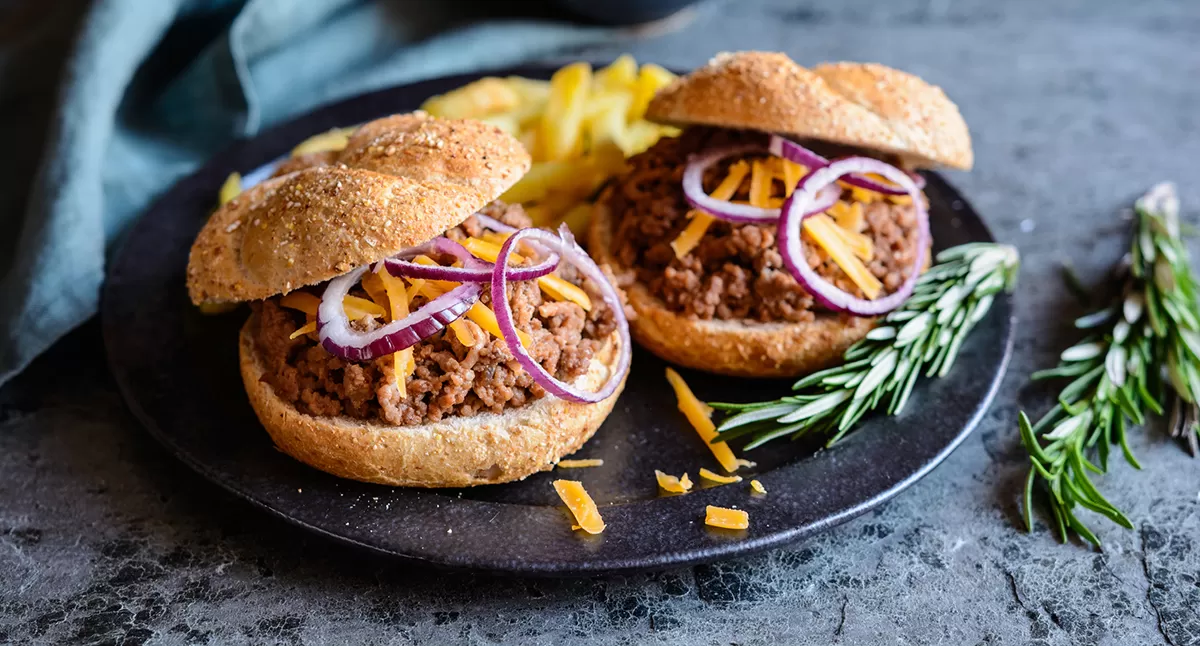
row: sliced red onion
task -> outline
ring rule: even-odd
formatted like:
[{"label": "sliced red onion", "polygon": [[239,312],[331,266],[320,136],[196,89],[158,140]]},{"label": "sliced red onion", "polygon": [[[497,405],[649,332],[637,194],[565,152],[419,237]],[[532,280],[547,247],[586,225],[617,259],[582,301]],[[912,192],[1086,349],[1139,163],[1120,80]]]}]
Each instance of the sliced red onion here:
[{"label": "sliced red onion", "polygon": [[[811,172],[800,181],[792,195],[784,203],[777,236],[782,257],[791,274],[822,306],[837,312],[844,312],[859,316],[877,316],[897,308],[911,295],[927,256],[930,239],[929,221],[920,190],[906,173],[884,162],[866,157],[848,157]],[[918,223],[915,260],[903,284],[893,293],[876,300],[861,299],[838,288],[821,277],[809,266],[805,256],[801,233],[803,220],[810,216],[811,205],[823,189],[835,184],[838,179],[851,173],[876,173],[899,185],[911,196]]]},{"label": "sliced red onion", "polygon": [[[395,257],[383,260],[384,266],[392,275],[411,278],[480,283],[492,282],[493,264],[477,258],[458,242],[444,237],[440,237],[423,245],[404,250]],[[548,254],[546,259],[533,266],[508,268],[507,275],[510,280],[522,281],[535,279],[552,273],[560,262],[559,256],[555,254]],[[451,267],[424,265],[406,259],[421,255],[427,255],[432,252],[454,256],[463,262],[464,267]]]},{"label": "sliced red onion", "polygon": [[435,334],[463,315],[482,295],[482,285],[474,282],[465,283],[428,302],[403,319],[391,322],[370,332],[360,332],[351,328],[343,307],[343,299],[369,268],[369,264],[329,281],[317,311],[317,328],[321,345],[331,354],[350,361],[366,361],[405,349]]},{"label": "sliced red onion", "polygon": [[[591,403],[602,401],[614,393],[628,371],[631,363],[631,340],[628,325],[619,295],[598,266],[575,241],[569,230],[564,225],[557,236],[545,230],[530,228],[516,231],[503,244],[493,270],[494,274],[491,286],[492,302],[498,325],[511,352],[527,373],[550,394],[569,401]],[[519,242],[528,239],[557,252],[567,263],[572,265],[586,278],[591,280],[600,291],[603,299],[613,312],[619,336],[619,356],[615,370],[606,383],[597,391],[589,392],[557,379],[543,368],[523,347],[518,336],[506,291],[508,276],[503,268]]]},{"label": "sliced red onion", "polygon": [[[706,170],[719,161],[734,156],[743,156],[749,154],[766,154],[770,152],[761,146],[747,145],[710,150],[690,159],[683,175],[682,184],[684,195],[691,206],[701,210],[719,219],[735,223],[753,223],[760,224],[778,221],[780,214],[780,209],[765,208],[731,202],[714,198],[705,192],[703,186],[703,177]],[[813,213],[820,213],[833,206],[840,197],[841,190],[835,185],[820,195],[816,203],[812,205]]]},{"label": "sliced red onion", "polygon": [[[778,135],[772,135],[768,145],[769,154],[806,166],[811,170],[824,167],[830,163],[828,159],[790,140]],[[882,183],[865,176],[855,174],[844,177],[842,181],[850,185],[889,195],[902,195],[906,193],[904,189]],[[914,173],[905,173],[916,183],[917,187],[923,189],[926,181],[921,175]]]},{"label": "sliced red onion", "polygon": [[478,223],[483,227],[499,233],[514,233],[518,228],[506,224],[496,219],[481,213],[476,213],[475,217]]}]

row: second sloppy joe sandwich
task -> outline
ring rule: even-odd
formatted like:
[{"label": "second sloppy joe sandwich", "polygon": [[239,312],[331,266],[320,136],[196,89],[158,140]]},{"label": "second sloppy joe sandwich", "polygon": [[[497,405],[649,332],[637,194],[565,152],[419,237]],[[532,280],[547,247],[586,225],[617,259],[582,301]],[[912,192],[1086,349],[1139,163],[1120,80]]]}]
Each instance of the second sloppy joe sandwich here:
[{"label": "second sloppy joe sandwich", "polygon": [[803,68],[781,53],[744,52],[722,55],[660,91],[648,107],[647,119],[684,128],[680,137],[661,139],[655,146],[629,160],[629,168],[600,196],[589,237],[590,251],[617,273],[638,316],[631,324],[637,341],[669,361],[698,369],[739,376],[795,376],[830,365],[873,328],[875,318],[903,304],[928,261],[931,242],[922,179],[912,171],[937,165],[969,170],[973,160],[968,130],[956,107],[940,89],[904,72],[874,64],[840,63]]},{"label": "second sloppy joe sandwich", "polygon": [[493,201],[529,169],[530,157],[515,139],[493,126],[469,120],[443,120],[415,112],[369,122],[352,134],[345,149],[292,162],[277,176],[251,188],[217,211],[199,234],[191,251],[187,280],[194,303],[251,302],[253,312],[240,334],[241,375],[253,409],[278,447],[297,459],[338,476],[392,485],[452,487],[511,481],[548,468],[583,444],[608,415],[624,384],[630,361],[630,342],[620,294],[566,231],[534,230],[521,208]]}]

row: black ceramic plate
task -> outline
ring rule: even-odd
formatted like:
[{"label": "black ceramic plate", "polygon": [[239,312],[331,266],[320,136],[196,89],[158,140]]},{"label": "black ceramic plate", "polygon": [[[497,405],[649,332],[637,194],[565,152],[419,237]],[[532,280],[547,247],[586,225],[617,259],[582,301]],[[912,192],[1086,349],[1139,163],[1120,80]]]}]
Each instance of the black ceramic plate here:
[{"label": "black ceramic plate", "polygon": [[[185,463],[227,490],[299,526],[374,551],[438,565],[515,573],[562,575],[635,570],[707,561],[788,543],[854,517],[896,495],[939,464],[972,430],[990,403],[1004,371],[1012,342],[1012,304],[1002,296],[965,344],[956,366],[946,379],[920,382],[902,416],[870,418],[858,431],[828,451],[800,443],[779,442],[747,453],[769,494],[751,497],[746,483],[694,490],[685,496],[660,497],[652,471],[695,474],[699,466],[716,467],[713,458],[678,411],[664,375],[664,363],[648,353],[637,351],[626,389],[606,423],[575,457],[603,458],[603,467],[537,474],[519,483],[461,490],[400,489],[341,480],[302,465],[276,450],[254,417],[239,380],[236,336],[246,312],[206,317],[189,304],[184,284],[189,246],[212,208],[219,187],[230,170],[248,172],[279,156],[310,134],[416,108],[425,98],[471,81],[474,76],[458,76],[375,92],[320,109],[225,151],[159,199],[133,228],[111,266],[101,306],[110,365],[130,407],[151,433]],[[993,239],[983,222],[948,184],[931,173],[927,187],[937,248]],[[597,537],[574,532],[550,485],[558,476],[581,480],[601,507],[608,529]],[[701,398],[748,401],[787,393],[789,383],[721,378],[685,371],[685,377]],[[707,504],[750,510],[751,528],[742,532],[708,529],[702,522]],[[512,69],[511,73],[548,78],[549,69]]]}]

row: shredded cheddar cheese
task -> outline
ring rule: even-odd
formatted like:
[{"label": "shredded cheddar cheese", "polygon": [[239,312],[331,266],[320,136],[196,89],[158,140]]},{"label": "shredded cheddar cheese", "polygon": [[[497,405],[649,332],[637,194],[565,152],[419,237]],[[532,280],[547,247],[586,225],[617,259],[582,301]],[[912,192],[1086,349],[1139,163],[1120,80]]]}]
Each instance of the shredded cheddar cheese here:
[{"label": "shredded cheddar cheese", "polygon": [[746,529],[749,525],[749,517],[747,511],[719,507],[708,505],[706,508],[705,524],[710,526],[727,529]]},{"label": "shredded cheddar cheese", "polygon": [[724,469],[731,473],[735,472],[740,466],[730,447],[724,441],[714,442],[717,437],[715,426],[711,419],[712,409],[698,399],[677,372],[668,367],[665,375],[675,391],[678,401],[678,407],[684,414]]},{"label": "shredded cheddar cheese", "polygon": [[[543,291],[556,300],[564,300],[576,303],[586,311],[590,311],[593,307],[590,298],[584,290],[557,275],[551,274],[537,278],[538,285]],[[494,263],[499,256],[500,244],[479,238],[468,238],[462,242],[463,246],[478,257]],[[516,263],[523,261],[524,257],[517,253],[510,254],[510,260]]]},{"label": "shredded cheddar cheese", "polygon": [[[480,302],[476,302],[468,311],[466,316],[488,333],[498,338],[503,338],[494,311]],[[527,333],[518,329],[517,334],[522,346],[528,348],[531,343],[531,339]]]},{"label": "shredded cheddar cheese", "polygon": [[[466,317],[490,334],[498,338],[503,338],[493,310],[477,300],[466,313]],[[418,292],[431,300],[456,287],[457,283],[443,281],[425,280],[420,282]],[[477,342],[471,329],[463,323],[461,318],[449,324],[462,344],[472,347]],[[517,330],[522,346],[527,347],[532,343],[529,335],[523,331]],[[435,261],[425,256],[419,256],[413,260],[421,264],[438,265]],[[412,285],[417,286],[417,280]]]},{"label": "shredded cheddar cheese", "polygon": [[289,336],[289,339],[295,339],[301,336],[315,332],[317,331],[316,321],[310,321],[303,326],[299,328]]},{"label": "shredded cheddar cheese", "polygon": [[381,274],[387,272],[367,272],[361,280],[361,285],[373,302],[386,310],[389,306],[389,299],[383,281]]},{"label": "shredded cheddar cheese", "polygon": [[678,493],[682,494],[690,491],[693,485],[690,479],[686,473],[679,477],[672,476],[659,470],[655,470],[655,474],[658,485],[662,490],[672,493]]},{"label": "shredded cheddar cheese", "polygon": [[582,529],[590,534],[600,534],[605,528],[605,524],[594,501],[584,488],[581,482],[566,480],[556,480],[552,483],[560,498],[566,505],[576,520],[577,528]]},{"label": "shredded cheddar cheese", "polygon": [[598,467],[603,465],[603,459],[568,459],[566,460],[561,460],[557,463],[557,467],[565,469],[576,468],[581,468]]},{"label": "shredded cheddar cheese", "polygon": [[[401,320],[409,315],[408,297],[404,289],[403,281],[385,270],[368,275],[374,276],[383,290],[381,297],[387,300],[389,309],[390,321]],[[415,369],[415,362],[411,347],[392,354],[394,380],[399,393],[402,398],[407,396],[406,385],[407,379]]]},{"label": "shredded cheddar cheese", "polygon": [[804,229],[816,243],[826,250],[830,257],[862,291],[868,299],[876,299],[882,291],[882,284],[862,263],[847,244],[845,244],[836,229],[840,228],[827,216],[823,214],[804,220]]},{"label": "shredded cheddar cheese", "polygon": [[280,305],[287,308],[300,311],[311,316],[316,316],[318,308],[320,304],[320,298],[310,293],[301,291],[293,291],[281,297],[280,301]]},{"label": "shredded cheddar cheese", "polygon": [[728,476],[719,475],[706,468],[700,468],[699,475],[703,478],[710,481],[722,484],[729,484],[743,481],[741,477],[736,475]]},{"label": "shredded cheddar cheese", "polygon": [[851,187],[851,194],[856,202],[864,204],[869,204],[879,200],[883,196],[875,191],[873,191],[859,187]]},{"label": "shredded cheddar cheese", "polygon": [[[815,244],[826,252],[833,261],[869,299],[877,298],[882,291],[882,284],[867,269],[863,262],[870,262],[874,256],[874,245],[870,238],[861,233],[865,226],[863,204],[881,199],[881,194],[838,182],[842,187],[850,190],[854,200],[853,205],[840,201],[830,208],[829,215],[821,215],[805,221],[804,228]],[[726,177],[711,195],[717,199],[764,208],[780,208],[807,171],[804,166],[782,158],[756,159],[748,164],[744,160],[731,165]],[[715,219],[708,214],[694,208],[688,212],[689,223],[670,244],[677,258],[683,258],[694,250]],[[749,175],[748,197],[745,201],[732,199]],[[772,195],[776,178],[782,182],[785,196]]]},{"label": "shredded cheddar cheese", "polygon": [[381,319],[386,317],[386,311],[378,304],[370,300],[351,295],[346,295],[343,300],[343,305],[347,312],[347,315],[353,318],[366,318],[363,316],[357,316],[351,313],[353,311]]},{"label": "shredded cheddar cheese", "polygon": [[863,234],[858,233],[838,225],[827,214],[819,214],[813,217],[829,219],[831,225],[830,230],[837,234],[838,238],[850,249],[855,256],[866,262],[870,262],[874,256],[874,245],[871,239]]},{"label": "shredded cheddar cheese", "polygon": [[827,211],[835,220],[838,225],[848,231],[857,232],[861,233],[865,228],[865,221],[862,204],[858,202],[851,204],[844,201],[839,201]]},{"label": "shredded cheddar cheese", "polygon": [[765,495],[767,493],[765,488],[759,480],[753,479],[750,483],[751,489],[756,493],[761,495]]},{"label": "shredded cheddar cheese", "polygon": [[770,169],[769,160],[754,160],[752,164],[752,168],[749,193],[749,201],[751,205],[763,208],[771,208],[769,204],[774,176]]},{"label": "shredded cheddar cheese", "polygon": [[785,197],[791,196],[800,180],[806,175],[808,171],[807,167],[785,159],[781,159],[782,165],[782,174],[780,178],[783,182],[785,187]]},{"label": "shredded cheddar cheese", "polygon": [[[691,220],[685,230],[670,243],[678,259],[686,256],[696,247],[713,221],[712,215],[694,209],[689,212]],[[713,199],[728,200],[735,194],[750,170],[749,165],[744,161],[739,161],[731,165],[726,176],[712,194]]]},{"label": "shredded cheddar cheese", "polygon": [[[359,320],[370,317],[383,318],[385,314],[383,308],[373,302],[358,297],[347,295],[343,301],[343,307],[348,318],[355,320]],[[297,291],[281,297],[280,302],[281,306],[300,311],[310,316],[315,317],[321,301],[319,297],[307,292]]]},{"label": "shredded cheddar cheese", "polygon": [[692,209],[687,213],[690,220],[688,225],[670,244],[675,253],[676,257],[682,259],[694,250],[713,222],[714,218],[709,214],[697,209]]}]

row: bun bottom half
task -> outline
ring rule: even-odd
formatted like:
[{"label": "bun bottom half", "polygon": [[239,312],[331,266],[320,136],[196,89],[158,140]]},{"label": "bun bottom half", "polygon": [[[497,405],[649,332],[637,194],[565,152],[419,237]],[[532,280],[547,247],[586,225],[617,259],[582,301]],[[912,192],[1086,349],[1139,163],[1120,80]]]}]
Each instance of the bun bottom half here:
[{"label": "bun bottom half", "polygon": [[[317,417],[301,412],[275,394],[272,387],[261,379],[266,374],[251,334],[253,318],[243,327],[239,339],[240,368],[245,388],[258,419],[281,451],[306,464],[339,477],[386,485],[431,488],[460,487],[511,482],[554,467],[560,458],[579,449],[607,418],[625,385],[623,381],[611,397],[594,404],[581,404],[547,396],[525,406],[500,413],[483,413],[468,417],[454,417],[415,426],[400,426],[348,417]],[[575,385],[592,390],[604,382],[615,368],[618,356],[615,333]]]},{"label": "bun bottom half", "polygon": [[[783,378],[800,376],[838,363],[847,349],[875,327],[877,319],[817,312],[814,321],[795,323],[762,323],[751,321],[703,320],[674,313],[641,282],[624,287],[630,304],[637,316],[630,322],[631,332],[638,343],[660,357],[674,364],[712,373],[740,377]],[[613,221],[609,209],[598,203],[594,209],[588,239],[589,251],[598,262],[609,265],[615,270],[624,269],[612,254]]]}]

